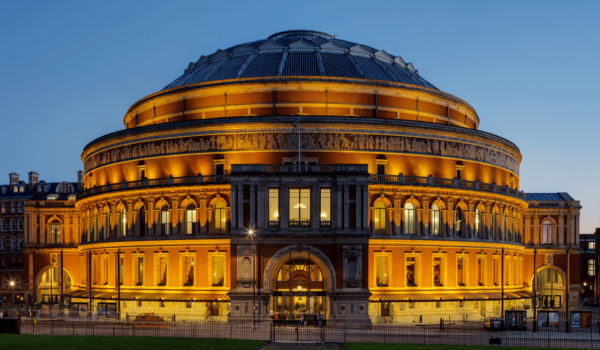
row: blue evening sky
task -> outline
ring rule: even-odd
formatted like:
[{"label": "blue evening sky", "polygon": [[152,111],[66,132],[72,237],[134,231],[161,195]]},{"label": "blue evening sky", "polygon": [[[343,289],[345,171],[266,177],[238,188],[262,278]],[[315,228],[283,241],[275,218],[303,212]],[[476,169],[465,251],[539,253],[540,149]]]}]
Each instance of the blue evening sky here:
[{"label": "blue evening sky", "polygon": [[582,203],[581,233],[591,232],[600,225],[600,158],[599,154],[600,112],[600,1],[362,1],[188,1],[71,1],[4,1],[0,13],[0,151],[0,183],[7,183],[9,172],[16,171],[26,181],[28,171],[37,171],[45,181],[76,181],[76,171],[82,169],[80,155],[84,146],[95,138],[123,128],[122,119],[129,106],[139,99],[161,89],[181,74],[190,61],[236,44],[264,38],[278,31],[297,29],[311,29],[336,34],[340,38],[368,45],[402,57],[415,65],[420,74],[442,90],[464,99],[476,109],[481,119],[481,129],[516,142],[522,153],[521,188],[528,192],[568,192]]}]

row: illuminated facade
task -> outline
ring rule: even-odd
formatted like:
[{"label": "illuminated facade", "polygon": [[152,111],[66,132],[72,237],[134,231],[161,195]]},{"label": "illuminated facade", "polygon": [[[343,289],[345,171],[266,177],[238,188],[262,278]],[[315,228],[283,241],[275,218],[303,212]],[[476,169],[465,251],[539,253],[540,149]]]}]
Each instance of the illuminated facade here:
[{"label": "illuminated facade", "polygon": [[[506,308],[531,306],[534,249],[538,248],[536,270],[556,272],[551,292],[566,298],[566,256],[578,254],[579,203],[571,198],[532,201],[519,188],[519,167],[522,157],[516,145],[500,137],[478,130],[480,118],[470,104],[433,86],[399,56],[311,31],[290,31],[216,52],[189,65],[184,74],[164,89],[135,103],[124,116],[125,129],[96,139],[82,150],[84,191],[78,192],[75,206],[57,210],[32,201],[26,208],[26,221],[33,223],[26,231],[26,254],[36,257],[35,273],[30,278],[30,291],[36,293],[43,272],[60,266],[63,255],[63,293],[72,302],[104,303],[118,301],[123,316],[149,312],[185,319],[213,321],[282,321],[322,312],[329,323],[438,322],[440,317],[474,318],[500,313],[502,294]],[[67,241],[52,247],[41,224],[54,216],[73,230]]]}]

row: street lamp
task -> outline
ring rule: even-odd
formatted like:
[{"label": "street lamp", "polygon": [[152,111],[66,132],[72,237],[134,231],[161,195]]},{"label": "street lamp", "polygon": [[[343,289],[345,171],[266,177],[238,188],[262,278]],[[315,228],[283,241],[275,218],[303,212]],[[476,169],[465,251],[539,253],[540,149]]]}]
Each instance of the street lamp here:
[{"label": "street lamp", "polygon": [[10,281],[10,286],[12,290],[12,299],[13,307],[15,303],[15,299],[14,290],[15,283],[14,281]]},{"label": "street lamp", "polygon": [[252,238],[252,242],[255,250],[255,255],[253,259],[253,328],[256,322],[255,316],[256,318],[256,270],[255,266],[256,250],[256,244],[254,238],[254,231],[251,229],[249,229],[248,233],[251,238]]}]

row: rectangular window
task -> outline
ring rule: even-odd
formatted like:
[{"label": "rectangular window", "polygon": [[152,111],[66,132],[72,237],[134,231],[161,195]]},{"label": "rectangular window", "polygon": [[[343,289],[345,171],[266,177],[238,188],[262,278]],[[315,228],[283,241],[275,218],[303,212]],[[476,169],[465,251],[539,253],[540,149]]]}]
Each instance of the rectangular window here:
[{"label": "rectangular window", "polygon": [[457,258],[457,268],[458,280],[457,282],[459,286],[463,286],[465,285],[464,282],[465,281],[464,276],[464,272],[463,259],[464,258],[461,257]]},{"label": "rectangular window", "polygon": [[190,235],[195,233],[196,215],[196,208],[186,209],[186,233]]},{"label": "rectangular window", "polygon": [[595,260],[593,259],[589,259],[588,262],[588,275],[591,276],[595,276]]},{"label": "rectangular window", "polygon": [[297,189],[289,189],[290,197],[289,207],[290,221],[290,228],[310,228],[310,189]]},{"label": "rectangular window", "polygon": [[494,285],[499,286],[500,284],[500,277],[499,273],[500,271],[499,264],[499,259],[494,259],[493,262],[493,267],[494,281]]},{"label": "rectangular window", "polygon": [[269,228],[279,228],[279,188],[269,188],[269,220],[268,218],[269,224]]},{"label": "rectangular window", "polygon": [[320,192],[321,200],[321,208],[320,219],[322,228],[330,228],[331,218],[331,188],[321,188]]},{"label": "rectangular window", "polygon": [[102,285],[107,285],[108,283],[108,278],[109,268],[108,264],[109,260],[108,261],[108,256],[102,256],[101,263],[101,281]]},{"label": "rectangular window", "polygon": [[135,268],[136,270],[136,277],[135,284],[139,286],[143,285],[144,281],[144,258],[142,257],[137,257],[136,260],[136,264]]},{"label": "rectangular window", "polygon": [[224,284],[224,269],[225,257],[223,256],[214,256],[213,259],[213,286],[223,286]]},{"label": "rectangular window", "polygon": [[483,258],[479,258],[478,260],[477,258],[477,282],[479,286],[483,286],[483,278]]},{"label": "rectangular window", "polygon": [[413,257],[409,257],[407,258],[406,271],[406,276],[407,286],[416,286],[415,273],[415,258]]},{"label": "rectangular window", "polygon": [[376,258],[376,278],[377,286],[387,286],[388,284],[387,271],[387,257],[383,256],[380,256]]},{"label": "rectangular window", "polygon": [[11,212],[15,212],[15,203],[13,202],[11,202]]},{"label": "rectangular window", "polygon": [[184,266],[184,286],[193,286],[194,284],[194,258],[192,257],[185,257]]},{"label": "rectangular window", "polygon": [[441,273],[442,269],[441,264],[442,264],[441,259],[440,257],[435,257],[434,259],[433,266],[434,280],[434,284],[437,286],[442,286]]},{"label": "rectangular window", "polygon": [[377,169],[376,167],[377,175],[385,175],[385,164],[377,164]]},{"label": "rectangular window", "polygon": [[588,249],[590,250],[594,250],[595,248],[595,242],[588,242]]},{"label": "rectangular window", "polygon": [[159,267],[158,265],[159,281],[158,286],[166,286],[167,282],[167,267],[168,269],[167,262],[167,257],[161,257],[163,256],[159,257]]},{"label": "rectangular window", "polygon": [[18,212],[23,212],[22,202],[18,202]]}]

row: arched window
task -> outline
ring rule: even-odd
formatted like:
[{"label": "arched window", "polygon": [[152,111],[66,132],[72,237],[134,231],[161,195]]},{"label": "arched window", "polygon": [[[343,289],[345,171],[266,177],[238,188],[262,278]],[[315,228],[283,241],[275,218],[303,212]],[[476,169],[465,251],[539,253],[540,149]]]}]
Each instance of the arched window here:
[{"label": "arched window", "polygon": [[92,240],[97,241],[99,238],[99,227],[98,214],[94,214],[94,239]]},{"label": "arched window", "polygon": [[161,231],[161,235],[168,235],[170,234],[169,227],[170,227],[169,214],[168,206],[164,205],[161,210],[159,218],[160,222]]},{"label": "arched window", "polygon": [[226,207],[224,202],[220,201],[215,206],[215,212],[214,216],[215,220],[214,222],[215,232],[217,234],[222,234],[226,233],[226,223],[227,225],[226,219],[227,221],[226,214]]},{"label": "arched window", "polygon": [[406,203],[405,206],[405,234],[409,234],[414,235],[415,233],[415,212],[414,205],[410,203]]},{"label": "arched window", "polygon": [[463,230],[464,224],[464,215],[462,209],[458,206],[455,212],[455,225],[456,235],[458,235],[462,237],[464,234],[464,228]]},{"label": "arched window", "polygon": [[24,229],[23,220],[22,218],[19,218],[17,224],[17,230],[22,231]]},{"label": "arched window", "polygon": [[110,237],[110,211],[109,211],[105,213],[105,220],[103,232],[104,234],[104,239],[109,239]]},{"label": "arched window", "polygon": [[196,234],[196,226],[197,228],[196,221],[197,223],[196,216],[196,208],[194,204],[189,204],[186,209],[185,216],[185,233],[189,235]]},{"label": "arched window", "polygon": [[542,244],[552,244],[552,224],[549,220],[545,220],[542,224]]},{"label": "arched window", "polygon": [[127,227],[126,209],[124,207],[119,214],[119,220],[117,224],[119,237],[126,237]]},{"label": "arched window", "polygon": [[51,223],[51,228],[50,226],[51,232],[51,243],[58,244],[62,243],[61,236],[61,226],[59,221],[56,220]]},{"label": "arched window", "polygon": [[142,206],[139,210],[137,216],[136,224],[138,232],[138,236],[145,236],[146,230],[146,212],[145,207]]},{"label": "arched window", "polygon": [[481,222],[482,222],[481,218],[481,214],[479,210],[480,209],[476,209],[475,214],[475,227],[476,237],[482,238],[481,226]]},{"label": "arched window", "polygon": [[374,233],[377,234],[385,234],[386,232],[386,212],[385,214],[386,209],[385,204],[380,201],[375,204],[374,215]]},{"label": "arched window", "polygon": [[434,235],[440,235],[441,216],[441,212],[439,206],[435,204],[433,204],[432,209],[432,229],[431,234]]},{"label": "arched window", "polygon": [[68,194],[69,193],[74,193],[73,188],[71,184],[67,182],[63,182],[59,184],[56,189],[56,193],[64,193]]}]

